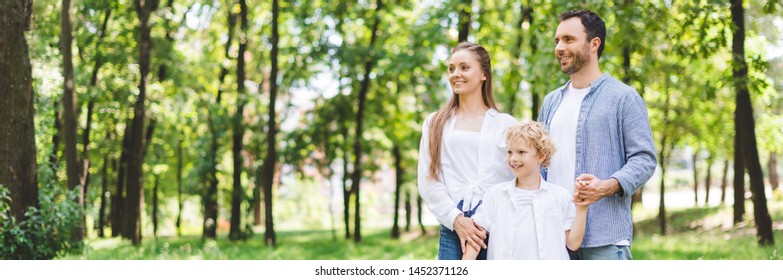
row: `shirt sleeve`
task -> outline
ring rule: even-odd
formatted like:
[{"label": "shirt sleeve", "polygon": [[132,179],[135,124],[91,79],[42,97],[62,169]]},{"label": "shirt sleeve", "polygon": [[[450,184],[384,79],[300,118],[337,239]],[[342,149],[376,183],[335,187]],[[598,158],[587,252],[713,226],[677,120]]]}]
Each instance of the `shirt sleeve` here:
[{"label": "shirt sleeve", "polygon": [[418,188],[419,192],[431,213],[435,216],[438,222],[453,231],[453,223],[457,216],[462,212],[457,208],[455,203],[448,193],[446,187],[442,182],[442,177],[437,180],[428,179],[429,167],[431,160],[429,154],[429,124],[434,114],[431,114],[423,124],[422,135],[419,148],[418,172]]},{"label": "shirt sleeve", "polygon": [[475,223],[486,230],[487,232],[491,232],[492,224],[494,220],[496,211],[495,210],[497,202],[493,194],[491,189],[483,198],[481,206],[477,209],[475,214],[472,217]]},{"label": "shirt sleeve", "polygon": [[564,202],[563,204],[564,222],[563,227],[565,232],[571,229],[573,222],[575,218],[575,212],[576,212],[574,203],[569,199],[569,196],[565,196]]},{"label": "shirt sleeve", "polygon": [[648,180],[654,173],[657,163],[652,135],[648,117],[648,113],[643,100],[639,95],[634,92],[627,98],[622,109],[622,139],[625,149],[626,164],[611,176],[617,179],[623,191],[622,197],[629,197]]}]

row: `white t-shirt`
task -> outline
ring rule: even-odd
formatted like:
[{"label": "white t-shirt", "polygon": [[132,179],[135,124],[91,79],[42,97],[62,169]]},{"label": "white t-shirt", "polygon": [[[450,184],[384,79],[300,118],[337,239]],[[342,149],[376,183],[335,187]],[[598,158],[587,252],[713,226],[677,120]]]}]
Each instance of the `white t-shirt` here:
[{"label": "white t-shirt", "polygon": [[550,134],[556,146],[556,151],[552,157],[551,162],[547,174],[547,181],[555,185],[563,187],[571,193],[573,193],[574,182],[576,177],[575,171],[576,159],[576,134],[581,104],[585,96],[589,93],[590,87],[582,89],[575,89],[570,82],[558,108],[552,118],[550,125]]},{"label": "white t-shirt", "polygon": [[[455,160],[463,165],[462,171],[468,180],[474,181],[478,181],[478,157],[480,132],[469,131],[454,129],[454,130],[451,136],[452,138],[449,144]],[[446,170],[447,173],[453,170]]]},{"label": "white t-shirt", "polygon": [[488,259],[550,259],[569,260],[566,248],[565,231],[570,230],[576,211],[570,195],[564,188],[552,185],[542,179],[538,191],[516,191],[516,179],[490,187],[484,197],[484,202],[473,217],[474,221],[489,232],[488,251]]}]

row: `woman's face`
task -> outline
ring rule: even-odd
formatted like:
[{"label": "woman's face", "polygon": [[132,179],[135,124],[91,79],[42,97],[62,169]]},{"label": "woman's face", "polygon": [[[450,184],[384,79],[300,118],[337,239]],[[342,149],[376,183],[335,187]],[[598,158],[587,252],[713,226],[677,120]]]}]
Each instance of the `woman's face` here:
[{"label": "woman's face", "polygon": [[454,94],[472,94],[476,93],[481,94],[481,88],[486,78],[476,55],[467,50],[459,50],[452,54],[448,62],[448,69],[450,85]]}]

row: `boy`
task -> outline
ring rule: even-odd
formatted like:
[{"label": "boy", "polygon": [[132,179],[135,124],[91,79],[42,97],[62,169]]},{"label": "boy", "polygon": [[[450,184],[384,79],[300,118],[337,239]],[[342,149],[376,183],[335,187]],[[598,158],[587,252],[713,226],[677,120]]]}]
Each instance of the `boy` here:
[{"label": "boy", "polygon": [[[570,259],[567,249],[577,251],[583,241],[588,204],[582,201],[573,202],[573,197],[577,197],[576,193],[572,196],[566,189],[546,182],[540,177],[540,170],[548,165],[555,150],[554,144],[545,128],[538,122],[527,121],[508,128],[506,139],[507,145],[507,163],[516,178],[511,181],[498,184],[490,188],[485,195],[483,204],[472,218],[477,226],[485,229],[491,237],[492,241],[488,243],[488,259]],[[466,246],[466,252],[463,259],[476,259],[477,251],[470,246]],[[591,184],[592,177],[580,177],[577,185]]]}]

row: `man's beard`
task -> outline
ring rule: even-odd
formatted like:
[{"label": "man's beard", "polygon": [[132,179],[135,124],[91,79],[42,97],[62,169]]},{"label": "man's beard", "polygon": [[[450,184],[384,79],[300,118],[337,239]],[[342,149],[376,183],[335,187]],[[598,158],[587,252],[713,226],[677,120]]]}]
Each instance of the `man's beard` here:
[{"label": "man's beard", "polygon": [[585,43],[585,47],[579,51],[575,53],[571,52],[571,63],[565,68],[561,68],[562,72],[568,75],[572,75],[580,70],[590,61],[589,50],[589,45]]}]

